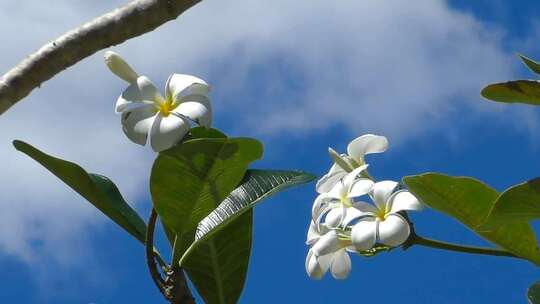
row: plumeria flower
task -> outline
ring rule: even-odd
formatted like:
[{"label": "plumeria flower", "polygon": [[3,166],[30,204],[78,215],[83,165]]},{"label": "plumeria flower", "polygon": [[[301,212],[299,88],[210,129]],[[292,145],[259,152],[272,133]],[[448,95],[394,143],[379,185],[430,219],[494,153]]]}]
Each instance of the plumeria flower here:
[{"label": "plumeria flower", "polygon": [[317,183],[316,190],[319,193],[324,193],[330,191],[335,184],[346,175],[353,170],[366,164],[364,157],[365,155],[373,153],[380,153],[386,151],[388,144],[387,137],[370,134],[366,134],[359,137],[350,142],[347,148],[347,154],[339,154],[331,148],[329,148],[329,152],[335,162],[327,174],[322,177]]},{"label": "plumeria flower", "polygon": [[325,226],[316,224],[311,222],[308,234],[308,239],[306,243],[311,246],[308,252],[305,263],[306,271],[311,279],[321,279],[329,270],[334,278],[339,279],[343,279],[347,278],[351,270],[351,259],[346,249],[351,246],[350,238],[340,238],[338,231],[329,229]]},{"label": "plumeria flower", "polygon": [[375,244],[380,244],[392,247],[396,247],[404,243],[408,238],[410,234],[410,227],[408,222],[398,211],[410,211],[423,209],[423,206],[416,197],[406,190],[398,190],[398,183],[391,181],[381,181],[374,184],[370,195],[375,205],[362,202],[357,202],[354,207],[358,209],[362,214],[348,220],[347,224],[353,221],[358,220],[354,225],[351,232],[351,237],[352,243],[358,251],[364,251],[373,248]]},{"label": "plumeria flower", "polygon": [[165,88],[165,97],[161,94],[154,84],[145,76],[139,76],[118,54],[109,51],[105,53],[105,61],[110,70],[120,78],[129,83],[128,87],[117,100],[115,111],[121,113],[123,130],[129,139],[137,144],[145,145],[148,141],[154,151],[159,152],[169,148],[176,144],[190,131],[191,121],[206,127],[210,127],[212,118],[212,111],[208,95],[210,88],[206,82],[196,77],[183,74],[173,74],[168,78]]},{"label": "plumeria flower", "polygon": [[359,213],[359,209],[353,208],[355,205],[354,198],[362,196],[370,192],[374,184],[372,180],[367,178],[361,177],[362,172],[367,169],[368,165],[362,165],[346,175],[327,193],[320,194],[315,201],[312,210],[312,219],[317,224],[321,223],[324,216],[324,222],[328,227],[335,228],[339,226],[344,221],[346,217],[353,217]]}]

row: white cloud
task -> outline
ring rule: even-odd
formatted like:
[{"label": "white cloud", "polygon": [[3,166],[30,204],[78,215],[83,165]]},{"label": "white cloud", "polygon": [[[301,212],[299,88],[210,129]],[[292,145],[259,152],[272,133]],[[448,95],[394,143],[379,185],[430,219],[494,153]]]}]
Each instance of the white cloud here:
[{"label": "white cloud", "polygon": [[[244,96],[247,87],[254,108],[244,122],[264,133],[278,133],[289,129],[309,131],[341,125],[354,133],[369,131],[382,132],[400,140],[413,136],[428,126],[435,127],[442,125],[448,113],[467,106],[476,110],[497,110],[496,106],[480,103],[479,89],[487,82],[510,78],[515,58],[501,51],[500,31],[492,27],[488,28],[472,16],[450,9],[444,1],[416,1],[412,3],[394,0],[342,1],[339,5],[325,1],[278,1],[269,2],[253,1],[207,1],[191,11],[179,22],[165,27],[164,34],[176,35],[179,39],[165,40],[158,35],[151,35],[134,42],[140,49],[137,59],[148,55],[144,44],[166,43],[169,47],[159,58],[168,63],[175,62],[179,70],[193,63],[217,83],[227,103],[223,108],[243,110],[246,98],[237,103],[235,97]],[[258,81],[257,91],[250,89]]]},{"label": "white cloud", "polygon": [[[451,112],[464,107],[476,113],[492,109],[487,103],[477,107],[479,89],[486,82],[512,77],[512,59],[502,51],[498,35],[491,34],[484,25],[473,17],[450,9],[444,1],[377,1],[373,0],[332,2],[319,0],[292,1],[286,0],[264,1],[214,1],[206,0],[173,22],[152,33],[130,41],[117,48],[137,69],[162,84],[171,72],[193,73],[213,83],[217,120],[224,120],[248,107],[250,115],[240,115],[239,124],[267,133],[315,131],[338,125],[355,134],[367,131],[381,132],[403,141],[427,128],[449,125],[445,120]],[[0,118],[0,157],[2,164],[0,203],[0,250],[31,263],[54,257],[61,263],[70,263],[69,254],[80,251],[86,243],[80,232],[101,222],[91,208],[83,205],[80,198],[27,158],[14,151],[9,143],[14,137],[27,140],[46,151],[77,162],[92,171],[104,174],[115,180],[131,202],[147,199],[147,175],[153,155],[150,151],[133,145],[123,136],[117,119],[112,112],[112,104],[124,85],[107,71],[97,54],[59,75]],[[6,0],[0,4],[0,40],[12,42],[2,45],[1,67],[4,71],[45,41],[110,8],[99,2],[61,0],[53,6],[47,3]],[[33,240],[39,240],[40,246],[33,246]]]}]

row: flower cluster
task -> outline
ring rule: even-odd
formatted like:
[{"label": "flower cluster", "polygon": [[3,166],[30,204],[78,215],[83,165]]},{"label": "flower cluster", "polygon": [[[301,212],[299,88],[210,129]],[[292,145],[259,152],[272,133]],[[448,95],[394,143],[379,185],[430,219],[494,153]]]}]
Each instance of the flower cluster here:
[{"label": "flower cluster", "polygon": [[105,53],[105,63],[114,74],[129,84],[117,101],[115,111],[122,116],[123,131],[130,140],[144,146],[148,141],[154,151],[159,152],[170,148],[182,140],[189,131],[192,123],[207,127],[210,127],[212,119],[212,111],[208,95],[210,88],[206,82],[194,76],[182,74],[173,74],[168,78],[165,88],[165,96],[163,96],[149,78],[145,76],[139,76],[129,64],[116,53],[109,51]]},{"label": "flower cluster", "polygon": [[[368,166],[364,158],[367,154],[384,152],[387,148],[388,142],[386,137],[368,134],[357,138],[350,143],[347,148],[347,154],[339,154],[330,148],[329,153],[335,162],[327,174],[318,181],[316,189],[319,194],[313,205],[311,221],[306,242],[310,247],[306,260],[306,271],[311,278],[320,279],[329,269],[334,279],[347,279],[351,269],[351,261],[348,252],[368,253],[376,247],[393,248],[401,245],[408,239],[411,229],[404,211],[421,210],[423,206],[414,195],[402,188],[399,183],[392,181],[385,181],[375,182],[367,171]],[[370,196],[372,203],[359,200],[362,196]]]}]

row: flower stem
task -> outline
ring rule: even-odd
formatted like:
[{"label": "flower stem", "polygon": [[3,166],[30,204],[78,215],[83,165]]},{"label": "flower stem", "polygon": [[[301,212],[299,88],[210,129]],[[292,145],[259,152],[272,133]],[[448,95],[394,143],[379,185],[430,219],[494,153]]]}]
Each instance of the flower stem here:
[{"label": "flower stem", "polygon": [[415,234],[410,237],[407,243],[408,247],[416,245],[434,248],[465,253],[498,256],[503,256],[517,258],[521,258],[508,251],[492,248],[478,247],[449,243],[431,239],[425,238]]}]

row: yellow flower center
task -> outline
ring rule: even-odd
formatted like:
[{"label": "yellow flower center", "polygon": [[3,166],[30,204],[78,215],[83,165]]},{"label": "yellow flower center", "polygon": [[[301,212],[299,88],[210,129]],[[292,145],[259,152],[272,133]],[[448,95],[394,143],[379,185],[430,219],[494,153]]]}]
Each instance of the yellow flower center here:
[{"label": "yellow flower center", "polygon": [[159,110],[163,116],[167,117],[174,108],[171,103],[167,102],[165,102],[159,106]]},{"label": "yellow flower center", "polygon": [[173,110],[179,105],[177,104],[175,104],[172,99],[169,98],[167,99],[157,103],[157,107],[161,114],[165,117],[167,117],[171,112]]},{"label": "yellow flower center", "polygon": [[378,209],[378,211],[376,215],[377,217],[380,221],[384,221],[390,214],[390,210],[387,210],[386,205],[384,208],[380,209]]},{"label": "yellow flower center", "polygon": [[340,198],[341,203],[345,206],[348,207],[352,207],[352,200],[345,195],[342,195]]}]

